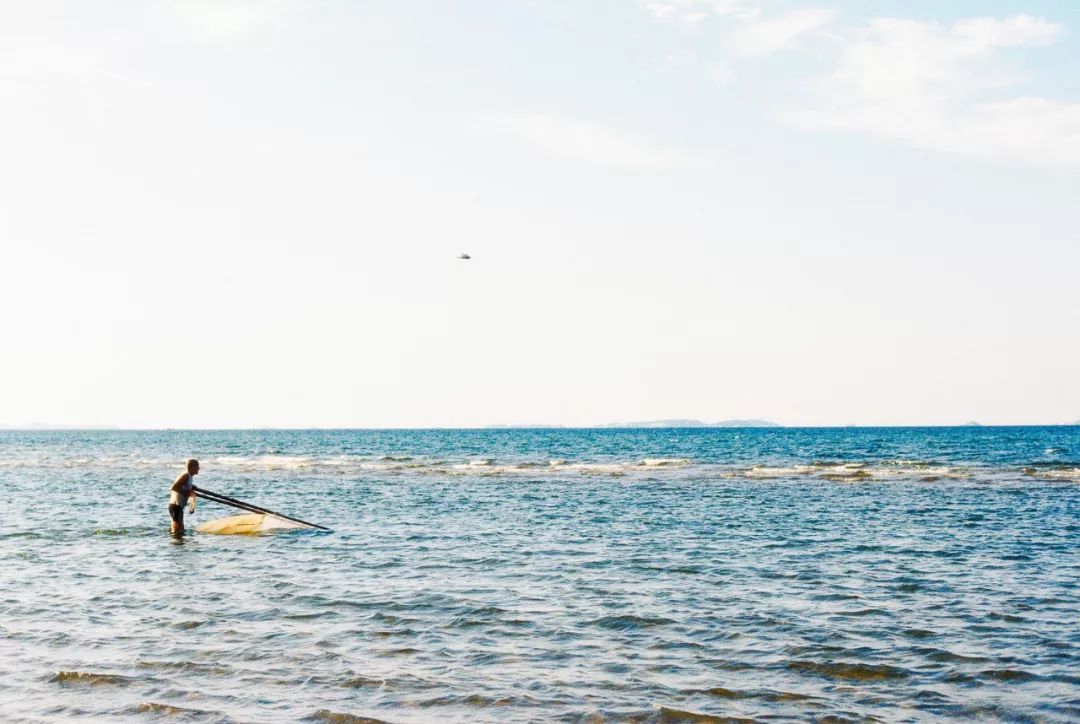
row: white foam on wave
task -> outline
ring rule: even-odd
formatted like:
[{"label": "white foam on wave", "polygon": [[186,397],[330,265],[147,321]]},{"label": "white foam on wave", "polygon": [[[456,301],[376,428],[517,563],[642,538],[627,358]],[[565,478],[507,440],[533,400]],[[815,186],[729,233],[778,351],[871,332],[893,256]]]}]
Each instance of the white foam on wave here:
[{"label": "white foam on wave", "polygon": [[452,465],[452,468],[456,470],[468,470],[481,468],[487,471],[495,468],[495,463],[494,459],[486,458],[479,458],[475,459],[471,459],[464,463],[460,463]]},{"label": "white foam on wave", "polygon": [[1080,466],[1073,468],[1032,468],[1025,470],[1025,474],[1038,478],[1056,480],[1080,480]]},{"label": "white foam on wave", "polygon": [[799,465],[795,466],[755,466],[745,470],[740,471],[745,477],[754,478],[779,478],[804,475],[808,474],[814,471],[814,466],[804,465]]},{"label": "white foam on wave", "polygon": [[449,468],[437,465],[425,467],[421,472],[433,474],[448,473],[456,476],[467,475],[477,475],[487,477],[501,475],[557,475],[568,474],[591,475],[623,475],[635,471],[651,470],[657,467],[680,467],[690,462],[669,463],[665,466],[647,465],[642,462],[619,461],[613,462],[572,462],[560,459],[549,460],[546,465],[540,462],[526,461],[512,463],[498,464],[493,460],[485,459],[450,465]]},{"label": "white foam on wave", "polygon": [[320,462],[324,465],[333,467],[336,466],[346,466],[355,461],[354,459],[346,455],[339,455],[334,457],[323,459]]},{"label": "white foam on wave", "polygon": [[771,479],[801,477],[810,477],[842,481],[849,480],[884,479],[966,478],[971,476],[971,472],[965,469],[938,464],[918,461],[883,461],[879,462],[850,462],[820,463],[785,466],[755,466],[739,471],[739,475],[749,478]]},{"label": "white foam on wave", "polygon": [[220,456],[213,459],[214,463],[221,466],[245,469],[254,469],[285,470],[307,468],[319,464],[325,464],[327,460],[317,460],[308,456],[292,456],[272,454],[252,457],[240,456]]},{"label": "white foam on wave", "polygon": [[[674,479],[703,481],[734,478],[771,480],[819,480],[846,483],[905,481],[930,483],[947,480],[980,480],[998,482],[1022,477],[1052,481],[1080,481],[1080,465],[1074,463],[998,466],[979,463],[947,463],[937,460],[909,460],[823,461],[803,463],[739,464],[732,462],[703,462],[680,457],[652,457],[618,460],[544,458],[499,460],[495,457],[479,455],[448,459],[418,454],[412,457],[395,450],[393,455],[376,452],[369,454],[288,455],[277,452],[262,454],[205,455],[203,469],[208,474],[316,475],[390,477],[457,477],[561,479],[594,476],[626,476],[632,479]],[[81,469],[139,470],[169,478],[182,468],[187,457],[157,456],[142,451],[125,454],[113,452],[99,456],[18,454],[0,458],[0,468]]]},{"label": "white foam on wave", "polygon": [[640,465],[647,467],[683,467],[691,464],[691,460],[686,458],[646,458],[641,461]]},{"label": "white foam on wave", "polygon": [[925,477],[944,477],[959,478],[970,476],[966,471],[947,466],[926,466],[906,469],[892,470],[887,470],[881,471],[887,475],[894,475]]},{"label": "white foam on wave", "polygon": [[625,474],[631,465],[624,463],[569,463],[560,467],[561,469],[574,471],[585,474],[616,475]]},{"label": "white foam on wave", "polygon": [[528,472],[528,469],[513,465],[495,465],[490,463],[482,465],[463,464],[453,465],[448,468],[436,466],[425,469],[422,473],[434,475],[445,474],[456,476],[475,476],[490,477],[504,475],[513,475]]}]

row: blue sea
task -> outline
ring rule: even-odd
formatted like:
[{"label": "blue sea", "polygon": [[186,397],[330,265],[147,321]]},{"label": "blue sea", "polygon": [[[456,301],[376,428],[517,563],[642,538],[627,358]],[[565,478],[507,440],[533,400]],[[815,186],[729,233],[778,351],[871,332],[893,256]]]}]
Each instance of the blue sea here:
[{"label": "blue sea", "polygon": [[[1048,722],[1080,720],[1080,427],[966,428],[0,432],[0,714],[1,721],[428,722],[819,720],[927,721],[951,718]],[[189,456],[201,459],[197,485],[333,528],[258,536],[168,535],[167,490]],[[203,500],[188,527],[235,511]]]}]

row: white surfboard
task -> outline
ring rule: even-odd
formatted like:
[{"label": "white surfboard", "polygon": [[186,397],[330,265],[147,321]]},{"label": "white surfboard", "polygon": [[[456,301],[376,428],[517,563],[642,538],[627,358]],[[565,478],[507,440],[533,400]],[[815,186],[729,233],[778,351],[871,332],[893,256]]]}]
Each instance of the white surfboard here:
[{"label": "white surfboard", "polygon": [[196,531],[202,533],[232,535],[251,535],[264,533],[309,528],[307,526],[283,519],[273,515],[265,514],[249,513],[208,521],[197,526]]}]

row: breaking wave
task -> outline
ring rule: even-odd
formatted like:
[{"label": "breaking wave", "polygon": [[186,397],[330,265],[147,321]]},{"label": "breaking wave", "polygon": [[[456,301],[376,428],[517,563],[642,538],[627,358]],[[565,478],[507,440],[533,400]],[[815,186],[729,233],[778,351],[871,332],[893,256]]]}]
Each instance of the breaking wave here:
[{"label": "breaking wave", "polygon": [[[586,476],[637,477],[652,478],[657,476],[698,480],[734,478],[767,481],[815,479],[840,483],[858,483],[900,481],[922,482],[959,481],[994,482],[1029,479],[1080,483],[1080,464],[1035,462],[1015,465],[951,464],[936,460],[856,460],[777,464],[763,463],[744,465],[679,457],[647,457],[623,460],[611,459],[589,460],[559,458],[502,459],[483,455],[454,459],[420,455],[392,454],[358,455],[264,455],[217,455],[204,457],[202,470],[233,473],[266,474],[364,476],[424,476],[553,479]],[[45,456],[0,458],[1,468],[154,470],[160,472],[182,469],[184,458],[110,455],[98,457],[63,457]]]}]

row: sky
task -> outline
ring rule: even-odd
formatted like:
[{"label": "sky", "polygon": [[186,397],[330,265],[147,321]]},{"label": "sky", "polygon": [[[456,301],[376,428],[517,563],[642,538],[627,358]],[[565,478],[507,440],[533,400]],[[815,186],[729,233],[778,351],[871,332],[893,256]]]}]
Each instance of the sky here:
[{"label": "sky", "polygon": [[1054,424],[1080,421],[1080,3],[985,0],[366,0],[3,0],[0,20],[0,424],[133,427],[463,427],[493,424],[587,424],[667,418],[763,418],[789,425]]}]

